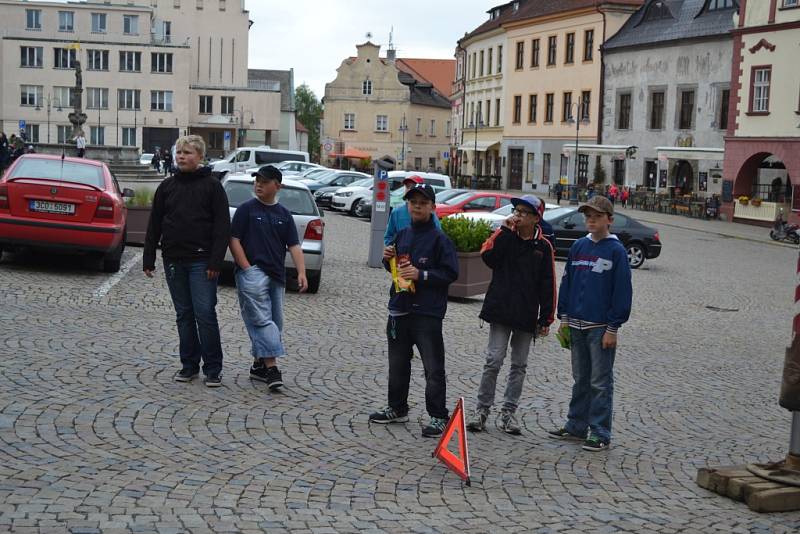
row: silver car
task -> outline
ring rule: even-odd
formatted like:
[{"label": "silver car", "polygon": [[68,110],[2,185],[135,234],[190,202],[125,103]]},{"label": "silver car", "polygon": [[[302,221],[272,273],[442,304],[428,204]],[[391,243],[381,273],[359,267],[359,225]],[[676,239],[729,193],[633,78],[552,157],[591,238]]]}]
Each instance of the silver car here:
[{"label": "silver car", "polygon": [[[292,213],[303,253],[307,276],[309,293],[316,293],[320,285],[324,255],[324,224],[319,210],[309,189],[303,184],[297,181],[285,178],[278,196],[278,201]],[[231,220],[240,205],[254,197],[254,177],[240,174],[227,177],[222,183],[228,198]],[[291,279],[297,276],[296,270],[288,250],[285,259],[287,278]],[[233,268],[234,262],[232,253],[228,249],[225,259],[228,268]]]}]

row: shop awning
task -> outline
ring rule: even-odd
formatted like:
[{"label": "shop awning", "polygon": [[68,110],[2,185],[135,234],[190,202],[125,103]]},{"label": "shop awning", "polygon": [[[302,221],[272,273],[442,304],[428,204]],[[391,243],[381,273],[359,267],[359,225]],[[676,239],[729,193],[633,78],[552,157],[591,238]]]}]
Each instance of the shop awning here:
[{"label": "shop awning", "polygon": [[[620,156],[624,158],[626,154],[626,150],[630,148],[630,145],[610,145],[584,144],[578,143],[578,150],[579,154],[599,155],[616,156]],[[562,153],[566,155],[575,152],[576,147],[575,143],[565,143],[562,148]]]},{"label": "shop awning", "polygon": [[500,142],[495,140],[486,141],[478,140],[477,143],[473,142],[474,143],[465,142],[457,148],[459,149],[457,150],[473,152],[477,150],[477,152],[484,152],[488,150],[492,150],[499,149]]},{"label": "shop awning", "polygon": [[656,151],[659,159],[664,160],[672,159],[693,160],[720,161],[724,161],[724,148],[684,147],[656,147]]},{"label": "shop awning", "polygon": [[353,148],[348,148],[342,153],[331,153],[327,156],[332,157],[341,157],[351,159],[366,159],[372,157],[369,153]]}]

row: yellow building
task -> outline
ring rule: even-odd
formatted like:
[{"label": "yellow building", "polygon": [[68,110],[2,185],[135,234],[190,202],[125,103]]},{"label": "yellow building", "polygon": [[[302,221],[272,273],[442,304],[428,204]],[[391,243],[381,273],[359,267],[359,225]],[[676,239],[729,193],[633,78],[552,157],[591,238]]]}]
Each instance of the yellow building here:
[{"label": "yellow building", "polygon": [[321,137],[323,143],[322,161],[332,165],[340,155],[367,156],[374,160],[383,159],[403,169],[442,171],[446,169],[451,128],[451,105],[448,97],[455,72],[455,60],[398,59],[390,48],[385,58],[380,58],[380,46],[367,42],[357,46],[358,56],[345,59],[337,70],[337,78],[326,85]]},{"label": "yellow building", "polygon": [[[503,70],[503,136],[501,151],[504,161],[503,183],[507,188],[534,191],[545,191],[561,177],[569,177],[569,184],[575,183],[574,164],[569,155],[562,154],[565,143],[580,141],[587,143],[598,142],[598,132],[604,119],[601,115],[601,83],[602,65],[600,47],[605,40],[616,33],[643,0],[577,0],[570,2],[543,2],[521,0],[510,4],[513,14],[502,24],[506,39]],[[590,179],[594,164],[586,154],[578,157],[577,183],[584,184]],[[575,117],[580,117],[580,123],[576,125]]]}]

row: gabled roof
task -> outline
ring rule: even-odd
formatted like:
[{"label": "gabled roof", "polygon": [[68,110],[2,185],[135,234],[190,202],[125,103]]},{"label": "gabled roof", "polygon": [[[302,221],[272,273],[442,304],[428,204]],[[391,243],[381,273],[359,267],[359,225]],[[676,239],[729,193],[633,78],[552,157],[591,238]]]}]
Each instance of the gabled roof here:
[{"label": "gabled roof", "polygon": [[248,80],[257,80],[276,81],[280,83],[281,99],[281,111],[295,111],[294,106],[293,70],[287,70],[253,69],[248,69]]},{"label": "gabled roof", "polygon": [[452,92],[452,84],[455,78],[456,68],[456,60],[452,59],[420,59],[398,58],[395,63],[398,69],[411,75],[419,82],[428,82],[435,88],[438,93],[446,97],[450,96]]},{"label": "gabled roof", "polygon": [[[647,0],[643,6],[627,20],[620,30],[603,45],[603,51],[609,51],[629,47],[650,45],[688,39],[710,38],[731,39],[730,32],[734,25],[732,16],[736,9],[727,9],[710,11],[706,10],[707,0]],[[673,17],[654,20],[645,20],[648,11],[654,2],[663,2]],[[738,5],[738,0],[734,0],[734,4]]]}]

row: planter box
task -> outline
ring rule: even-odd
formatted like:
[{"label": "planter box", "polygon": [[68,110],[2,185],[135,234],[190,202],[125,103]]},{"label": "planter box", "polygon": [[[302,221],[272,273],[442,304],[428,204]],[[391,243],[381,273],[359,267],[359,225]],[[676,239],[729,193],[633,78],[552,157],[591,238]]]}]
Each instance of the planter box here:
[{"label": "planter box", "polygon": [[465,297],[477,295],[485,293],[491,280],[492,273],[488,266],[482,260],[479,252],[464,253],[458,252],[459,270],[459,274],[458,279],[449,286],[448,295],[452,297]]},{"label": "planter box", "polygon": [[740,219],[745,219],[770,223],[774,221],[782,208],[785,213],[789,213],[790,205],[762,201],[759,206],[754,206],[751,201],[747,204],[743,204],[737,199],[735,199],[734,206],[734,217]]},{"label": "planter box", "polygon": [[127,220],[127,235],[126,244],[143,245],[144,243],[151,210],[150,206],[146,207],[128,207]]}]

